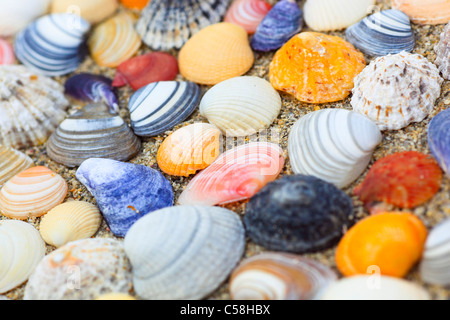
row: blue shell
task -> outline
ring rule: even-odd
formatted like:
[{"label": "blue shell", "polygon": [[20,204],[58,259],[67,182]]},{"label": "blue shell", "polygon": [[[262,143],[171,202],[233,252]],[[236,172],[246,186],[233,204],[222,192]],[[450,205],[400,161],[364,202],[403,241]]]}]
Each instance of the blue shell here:
[{"label": "blue shell", "polygon": [[414,49],[415,43],[415,38],[411,26],[409,18],[406,14],[399,10],[393,9],[378,12],[369,16],[346,29],[346,36],[347,40],[364,53],[371,56],[381,56],[399,53],[403,51],[410,52]]},{"label": "blue shell", "polygon": [[85,42],[85,35],[90,28],[90,24],[82,18],[73,14],[52,14],[41,17],[30,24],[16,36],[14,44],[16,56],[20,62],[36,72],[48,76],[59,76],[67,74],[76,70],[84,58],[87,53]]},{"label": "blue shell", "polygon": [[189,117],[197,107],[200,101],[201,88],[192,82],[162,81],[153,83],[141,88],[132,95],[129,102],[131,125],[136,135],[146,137],[155,136],[169,130]]},{"label": "blue shell", "polygon": [[172,206],[174,198],[172,187],[169,181],[158,171],[144,165],[140,165],[108,159],[92,158],[83,162],[76,172],[76,178],[85,185],[95,198],[98,206],[111,230],[116,236],[124,237],[131,226],[140,218],[156,210],[167,207]]},{"label": "blue shell", "polygon": [[293,36],[301,31],[303,24],[303,13],[296,3],[287,0],[283,0],[274,5],[259,25],[251,40],[251,45],[254,50],[266,52],[280,48],[285,43]]},{"label": "blue shell", "polygon": [[433,155],[436,159],[446,174],[450,177],[450,109],[445,109],[447,110],[442,111],[432,118],[428,126],[428,143],[431,151]]}]

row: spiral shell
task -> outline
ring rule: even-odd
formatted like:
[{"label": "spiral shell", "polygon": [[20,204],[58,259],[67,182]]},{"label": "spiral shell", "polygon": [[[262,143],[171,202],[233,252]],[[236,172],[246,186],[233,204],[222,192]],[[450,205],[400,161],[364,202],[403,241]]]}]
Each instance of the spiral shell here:
[{"label": "spiral shell", "polygon": [[434,25],[439,24],[447,23],[450,19],[450,0],[422,0],[418,1],[404,0],[391,0],[392,7],[400,10],[406,13],[411,19],[414,23],[423,25],[430,24]]},{"label": "spiral shell", "polygon": [[435,64],[436,64],[444,79],[450,80],[450,22],[445,26],[444,30],[441,34],[439,43],[435,46],[436,57]]},{"label": "spiral shell", "polygon": [[27,0],[19,0],[15,1],[7,0],[1,0],[0,3],[1,10],[0,11],[0,36],[13,36],[24,28],[35,19],[47,13],[49,6],[51,0],[35,0],[31,1]]},{"label": "spiral shell", "polygon": [[1,187],[4,183],[17,174],[33,166],[34,164],[32,159],[25,154],[17,150],[5,147],[0,145],[0,185]]},{"label": "spiral shell", "polygon": [[89,22],[93,24],[99,23],[110,16],[115,13],[119,6],[118,0],[52,0],[51,5],[50,12],[55,13],[62,13],[69,12],[72,10],[76,10],[79,15]]},{"label": "spiral shell", "polygon": [[234,23],[244,28],[249,34],[253,34],[265,16],[270,10],[272,6],[264,0],[238,0],[233,2],[226,14],[224,20],[226,22]]},{"label": "spiral shell", "polygon": [[446,109],[438,113],[429,123],[427,132],[428,134],[428,144],[431,151],[433,155],[438,162],[440,166],[447,175],[450,176],[450,129],[449,131],[450,123],[450,109]]}]

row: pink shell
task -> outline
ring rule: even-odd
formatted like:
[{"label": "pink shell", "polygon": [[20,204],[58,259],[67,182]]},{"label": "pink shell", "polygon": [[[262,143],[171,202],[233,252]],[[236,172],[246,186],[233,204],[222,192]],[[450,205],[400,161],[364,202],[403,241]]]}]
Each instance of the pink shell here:
[{"label": "pink shell", "polygon": [[224,19],[225,22],[233,23],[239,25],[245,29],[249,34],[253,34],[262,20],[271,9],[271,5],[267,2],[263,0],[237,0],[230,6]]},{"label": "pink shell", "polygon": [[14,51],[12,45],[7,41],[3,39],[0,39],[0,65],[6,65],[13,64],[15,61]]}]

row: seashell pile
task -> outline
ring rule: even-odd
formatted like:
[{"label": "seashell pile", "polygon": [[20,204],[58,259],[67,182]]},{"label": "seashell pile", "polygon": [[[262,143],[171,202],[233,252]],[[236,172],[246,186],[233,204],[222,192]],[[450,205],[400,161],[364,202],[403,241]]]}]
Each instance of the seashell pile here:
[{"label": "seashell pile", "polygon": [[223,21],[227,22],[234,23],[243,27],[249,34],[254,34],[258,26],[269,11],[272,7],[269,3],[264,0],[237,0],[232,3],[225,16]]},{"label": "seashell pile", "polygon": [[34,164],[33,160],[28,156],[22,152],[14,149],[5,147],[0,145],[0,187],[11,178],[16,175],[25,170],[33,166]]},{"label": "seashell pile", "polygon": [[391,0],[392,7],[400,10],[406,13],[411,19],[414,23],[419,24],[440,24],[449,22],[450,18],[450,0],[422,0],[418,1],[404,0]]},{"label": "seashell pile", "polygon": [[47,13],[51,0],[35,0],[31,1],[27,0],[18,0],[14,1],[8,0],[1,0],[0,3],[1,10],[0,11],[0,36],[8,37],[9,36],[13,36],[27,26],[30,22]]},{"label": "seashell pile", "polygon": [[115,13],[119,6],[118,0],[52,0],[50,10],[51,13],[64,13],[71,12],[79,14],[83,18],[92,24],[95,24],[101,22]]},{"label": "seashell pile", "polygon": [[431,120],[428,126],[428,141],[429,147],[432,153],[445,173],[450,177],[450,129],[449,131],[450,123],[450,110],[447,109],[440,112]]},{"label": "seashell pile", "polygon": [[436,55],[436,59],[434,63],[436,64],[444,79],[450,80],[450,21],[445,27],[443,32],[441,33],[439,42],[435,48]]}]

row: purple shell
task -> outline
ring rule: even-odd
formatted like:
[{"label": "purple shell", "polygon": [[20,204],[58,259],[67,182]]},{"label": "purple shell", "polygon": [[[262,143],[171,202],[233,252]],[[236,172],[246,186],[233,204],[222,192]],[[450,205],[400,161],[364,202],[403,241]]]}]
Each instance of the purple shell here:
[{"label": "purple shell", "polygon": [[295,1],[283,0],[274,5],[273,7],[259,25],[254,35],[251,40],[251,45],[254,50],[266,52],[280,48],[285,43],[293,36],[301,31],[303,24],[303,13]]},{"label": "purple shell", "polygon": [[433,155],[436,159],[446,174],[450,177],[450,109],[447,109],[437,114],[430,122],[428,126],[428,143],[431,151]]}]

